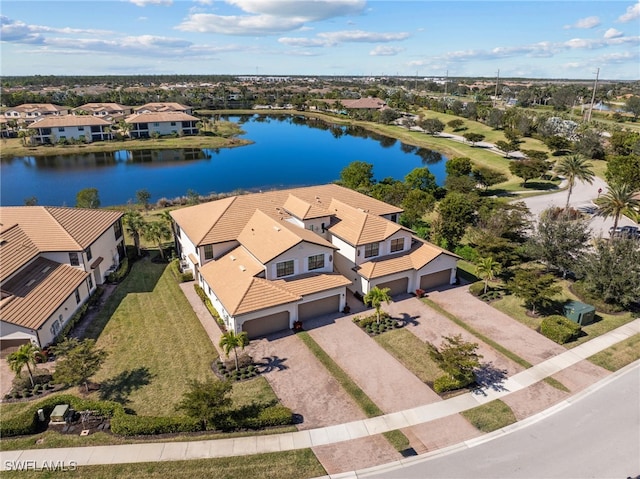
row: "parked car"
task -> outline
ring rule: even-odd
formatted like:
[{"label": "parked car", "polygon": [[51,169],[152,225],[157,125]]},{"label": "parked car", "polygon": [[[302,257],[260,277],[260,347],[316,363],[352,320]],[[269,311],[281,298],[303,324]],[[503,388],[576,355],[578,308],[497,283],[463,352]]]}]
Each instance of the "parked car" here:
[{"label": "parked car", "polygon": [[621,227],[616,227],[615,232],[612,226],[609,230],[609,232],[612,237],[618,237],[632,239],[640,239],[640,228],[633,226],[625,226]]}]

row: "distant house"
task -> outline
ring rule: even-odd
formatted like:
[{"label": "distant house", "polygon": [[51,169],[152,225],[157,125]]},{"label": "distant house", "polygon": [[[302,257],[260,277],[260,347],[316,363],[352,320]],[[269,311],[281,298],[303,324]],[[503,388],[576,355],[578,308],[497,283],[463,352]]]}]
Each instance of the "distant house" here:
[{"label": "distant house", "polygon": [[73,110],[73,113],[79,115],[86,114],[102,118],[111,121],[117,121],[132,113],[132,108],[123,106],[116,103],[87,103]]},{"label": "distant house", "polygon": [[0,292],[0,348],[3,354],[19,345],[30,341],[41,347],[51,343],[74,314],[105,279],[109,272],[117,267],[125,254],[123,231],[121,221],[122,213],[117,211],[58,207],[25,206],[21,207],[0,207]]},{"label": "distant house", "polygon": [[66,115],[69,113],[68,108],[52,104],[24,104],[9,108],[4,113],[4,117],[8,120],[14,120],[20,123],[31,123],[41,118],[54,116],[54,117]]},{"label": "distant house", "polygon": [[365,296],[373,287],[390,288],[392,295],[406,294],[419,289],[427,290],[455,282],[458,256],[418,238],[412,232],[397,223],[401,209],[346,188],[332,184],[236,196],[172,211],[177,250],[185,269],[190,269],[229,329],[256,337],[292,327],[295,321],[303,322],[322,315],[343,311],[348,291]]},{"label": "distant house", "polygon": [[190,115],[192,114],[192,108],[175,102],[152,102],[133,109],[133,113],[156,113],[179,112],[184,113]]},{"label": "distant house", "polygon": [[174,134],[183,135],[196,135],[198,131],[197,123],[201,120],[189,114],[178,112],[172,112],[154,113],[148,112],[142,113],[134,114],[126,118],[124,121],[131,126],[129,133],[130,138],[148,138],[157,133],[161,136]]},{"label": "distant house", "polygon": [[379,111],[387,108],[387,103],[378,98],[370,97],[365,98],[355,99],[328,99],[314,100],[309,109],[316,109],[335,112],[342,112],[346,110],[375,111]]},{"label": "distant house", "polygon": [[112,139],[112,133],[110,132],[111,122],[97,117],[86,115],[67,115],[63,116],[46,117],[32,123],[29,128],[37,132],[32,138],[32,142],[40,144],[51,144],[56,143],[61,140],[77,140],[87,142],[102,141]]}]

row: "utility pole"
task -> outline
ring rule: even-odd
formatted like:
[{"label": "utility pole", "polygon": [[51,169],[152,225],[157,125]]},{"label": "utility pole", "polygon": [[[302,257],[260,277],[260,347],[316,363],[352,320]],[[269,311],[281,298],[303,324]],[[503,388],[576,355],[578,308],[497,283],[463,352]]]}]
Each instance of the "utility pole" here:
[{"label": "utility pole", "polygon": [[596,76],[593,89],[591,102],[588,114],[587,121],[589,122],[591,121],[592,113],[594,105],[597,86],[597,84],[599,76],[599,72],[600,68],[597,68],[596,75]]},{"label": "utility pole", "polygon": [[494,108],[497,102],[498,91],[499,77],[500,70],[498,68],[497,74],[495,90],[495,91],[493,104]]}]

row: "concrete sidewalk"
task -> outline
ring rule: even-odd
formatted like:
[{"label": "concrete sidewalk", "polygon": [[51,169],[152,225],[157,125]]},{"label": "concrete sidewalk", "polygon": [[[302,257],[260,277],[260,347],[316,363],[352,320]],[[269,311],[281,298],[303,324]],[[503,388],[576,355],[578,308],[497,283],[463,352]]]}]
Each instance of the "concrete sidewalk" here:
[{"label": "concrete sidewalk", "polygon": [[203,441],[134,444],[122,445],[5,451],[0,452],[0,470],[6,470],[19,461],[28,461],[37,467],[46,461],[50,464],[61,461],[66,464],[73,462],[80,466],[103,464],[111,464],[198,459],[247,455],[315,447],[361,438],[432,421],[461,412],[524,389],[605,349],[627,338],[640,333],[640,318],[540,363],[507,379],[500,390],[486,390],[468,393],[446,400],[380,416],[322,428],[265,436],[255,436]]}]

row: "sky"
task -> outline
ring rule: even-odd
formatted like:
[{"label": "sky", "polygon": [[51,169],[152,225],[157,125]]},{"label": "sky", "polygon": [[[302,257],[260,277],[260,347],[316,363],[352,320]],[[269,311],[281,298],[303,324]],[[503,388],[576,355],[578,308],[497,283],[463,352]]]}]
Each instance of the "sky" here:
[{"label": "sky", "polygon": [[640,80],[640,2],[632,0],[532,1],[321,0],[2,0],[0,7],[0,75],[150,75],[163,74],[388,76],[445,77],[502,77],[594,79],[597,71],[602,80]]}]

